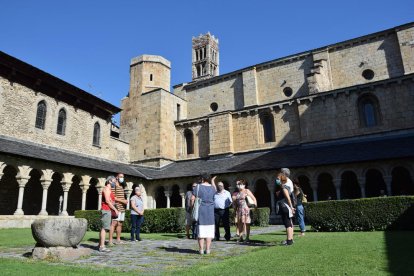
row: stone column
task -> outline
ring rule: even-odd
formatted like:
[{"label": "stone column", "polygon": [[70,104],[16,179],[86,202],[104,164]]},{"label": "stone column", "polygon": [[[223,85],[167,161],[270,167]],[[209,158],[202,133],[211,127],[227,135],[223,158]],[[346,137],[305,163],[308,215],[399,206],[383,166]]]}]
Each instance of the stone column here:
[{"label": "stone column", "polygon": [[83,175],[85,176],[81,176],[81,181],[79,184],[81,188],[82,192],[82,203],[81,210],[85,210],[86,208],[86,200],[87,192],[90,186],[90,181],[91,177],[87,175]]},{"label": "stone column", "polygon": [[41,210],[39,213],[39,215],[43,215],[47,216],[48,214],[47,210],[46,209],[47,205],[47,201],[48,189],[51,183],[51,180],[47,179],[48,180],[41,180],[41,184],[43,189],[42,201]]},{"label": "stone column", "polygon": [[1,179],[4,174],[3,172],[5,167],[6,167],[6,164],[4,162],[0,162],[0,181]]},{"label": "stone column", "polygon": [[22,209],[24,192],[24,189],[29,179],[30,178],[26,178],[20,177],[21,178],[17,178],[17,180],[19,187],[19,191],[17,208],[15,212],[14,211],[14,215],[24,215],[24,213]]},{"label": "stone column", "polygon": [[180,193],[180,194],[182,201],[182,208],[185,208],[185,195],[187,194],[183,193]]},{"label": "stone column", "polygon": [[39,215],[45,215],[47,216],[48,214],[47,209],[46,211],[47,203],[48,189],[50,186],[52,181],[53,181],[52,177],[54,173],[54,171],[50,169],[44,169],[46,170],[42,170],[42,176],[40,180],[43,190],[42,201],[41,210],[39,213]]},{"label": "stone column", "polygon": [[388,175],[384,176],[383,178],[386,185],[387,194],[388,196],[392,196],[392,176]]},{"label": "stone column", "polygon": [[101,210],[102,200],[102,195],[103,187],[97,187],[98,195],[98,203],[97,210]]},{"label": "stone column", "polygon": [[63,179],[61,182],[62,188],[64,193],[63,198],[63,204],[62,211],[60,215],[63,216],[68,216],[67,210],[68,194],[68,193],[73,182],[72,181],[74,175],[71,173],[63,173]]},{"label": "stone column", "polygon": [[102,193],[103,189],[105,186],[105,182],[106,178],[98,178],[98,185],[97,183],[96,188],[98,192],[98,203],[97,210],[101,210],[102,200]]},{"label": "stone column", "polygon": [[366,178],[365,176],[362,176],[358,177],[358,182],[360,187],[361,193],[361,197],[364,198],[366,197],[365,184],[366,186],[365,180],[366,182]]},{"label": "stone column", "polygon": [[336,191],[336,195],[338,201],[339,200],[341,199],[341,185],[342,179],[340,178],[335,178],[337,179],[333,179],[333,183],[335,187]]},{"label": "stone column", "polygon": [[127,201],[127,204],[126,209],[129,210],[130,208],[130,196],[132,191],[133,183],[134,182],[126,182],[126,186],[124,190]]},{"label": "stone column", "polygon": [[164,193],[167,199],[167,208],[170,208],[170,199],[171,195],[170,191],[164,191]]}]

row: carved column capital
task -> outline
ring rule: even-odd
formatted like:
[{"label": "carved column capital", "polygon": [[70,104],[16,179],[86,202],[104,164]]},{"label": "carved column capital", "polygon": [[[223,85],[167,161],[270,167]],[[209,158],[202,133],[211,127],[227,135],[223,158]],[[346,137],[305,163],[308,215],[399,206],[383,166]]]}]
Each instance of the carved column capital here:
[{"label": "carved column capital", "polygon": [[68,192],[69,191],[72,184],[71,180],[70,182],[66,182],[62,181],[61,184],[62,188],[64,192]]}]

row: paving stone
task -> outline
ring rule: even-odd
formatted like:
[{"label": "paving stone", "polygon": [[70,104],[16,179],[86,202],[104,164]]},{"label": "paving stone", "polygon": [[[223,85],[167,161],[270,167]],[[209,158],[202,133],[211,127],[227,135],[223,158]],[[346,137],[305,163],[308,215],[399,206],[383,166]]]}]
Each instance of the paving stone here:
[{"label": "paving stone", "polygon": [[[274,245],[254,241],[259,240],[256,235],[284,230],[283,226],[271,226],[257,229],[251,231],[251,238],[252,242],[248,244],[238,243],[234,241],[224,241],[212,242],[211,255],[199,255],[197,240],[182,239],[162,240],[144,240],[140,242],[129,242],[125,244],[111,247],[112,252],[104,253],[98,251],[96,244],[81,243],[81,247],[94,249],[90,257],[71,261],[72,262],[53,262],[53,265],[58,264],[62,265],[86,267],[100,269],[109,268],[127,272],[133,271],[142,272],[153,274],[161,274],[166,271],[172,269],[189,267],[193,265],[206,262],[212,258],[217,258],[241,255],[258,247]],[[24,247],[0,250],[0,257],[25,258],[29,257],[33,247]]]}]

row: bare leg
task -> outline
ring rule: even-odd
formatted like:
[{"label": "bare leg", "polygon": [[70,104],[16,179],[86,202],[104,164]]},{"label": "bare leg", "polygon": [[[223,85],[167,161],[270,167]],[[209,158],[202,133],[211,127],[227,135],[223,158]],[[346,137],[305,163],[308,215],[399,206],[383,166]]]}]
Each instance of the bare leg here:
[{"label": "bare leg", "polygon": [[117,229],[116,227],[117,234],[116,232],[117,236],[117,241],[120,242],[121,240],[122,223],[123,222],[118,222],[117,225]]},{"label": "bare leg", "polygon": [[246,239],[249,239],[250,231],[250,224],[247,223],[245,224],[246,228]]},{"label": "bare leg", "polygon": [[103,228],[102,228],[99,235],[99,247],[103,247],[105,246],[105,242],[106,230]]},{"label": "bare leg", "polygon": [[208,255],[210,252],[211,243],[212,239],[211,238],[207,238],[206,241],[206,251]]},{"label": "bare leg", "polygon": [[115,225],[116,227],[117,222],[116,220],[112,220],[109,232],[109,244],[112,244],[113,242],[113,234],[115,230]]},{"label": "bare leg", "polygon": [[287,233],[287,240],[293,240],[293,227],[289,227],[286,229]]},{"label": "bare leg", "polygon": [[243,223],[243,233],[242,233],[245,237],[247,234],[247,223]]},{"label": "bare leg", "polygon": [[186,236],[189,240],[190,236],[189,232],[190,230],[190,226],[188,225],[186,225]]},{"label": "bare leg", "polygon": [[200,253],[204,251],[204,238],[198,238],[199,249]]}]

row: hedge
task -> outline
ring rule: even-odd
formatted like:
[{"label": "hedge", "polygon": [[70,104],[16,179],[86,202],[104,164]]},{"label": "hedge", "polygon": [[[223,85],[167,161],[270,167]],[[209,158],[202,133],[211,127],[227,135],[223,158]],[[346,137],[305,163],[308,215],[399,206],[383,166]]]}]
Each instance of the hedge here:
[{"label": "hedge", "polygon": [[[177,233],[185,231],[185,210],[182,208],[160,208],[158,209],[149,209],[145,210],[145,215],[144,222],[141,229],[142,233]],[[88,231],[99,231],[101,228],[101,221],[100,223],[101,212],[97,210],[91,210],[81,211],[75,211],[75,218],[85,218],[88,222]],[[270,212],[269,208],[257,208],[256,210],[252,209],[252,225],[259,226],[269,226],[269,216]],[[130,224],[130,211],[126,210],[125,220],[123,226],[123,232],[130,232],[131,225]],[[230,215],[231,223],[234,223],[234,213],[233,209],[230,209]]]},{"label": "hedge", "polygon": [[[185,229],[185,210],[182,208],[165,208],[161,209],[149,209],[145,210],[144,222],[141,228],[141,232],[146,233],[174,233],[183,232]],[[88,223],[88,230],[93,231],[99,231],[101,228],[101,221],[100,223],[101,212],[97,210],[89,210],[85,211],[75,211],[75,218],[83,218],[87,219]],[[131,227],[130,216],[130,211],[126,210],[125,219],[123,226],[123,232],[130,232]]]},{"label": "hedge", "polygon": [[363,231],[386,230],[414,230],[414,196],[395,196],[391,197],[368,198],[351,200],[343,200],[327,201],[304,203],[305,211],[305,216],[308,224],[310,224],[314,230],[319,231],[337,232],[346,231]]}]

